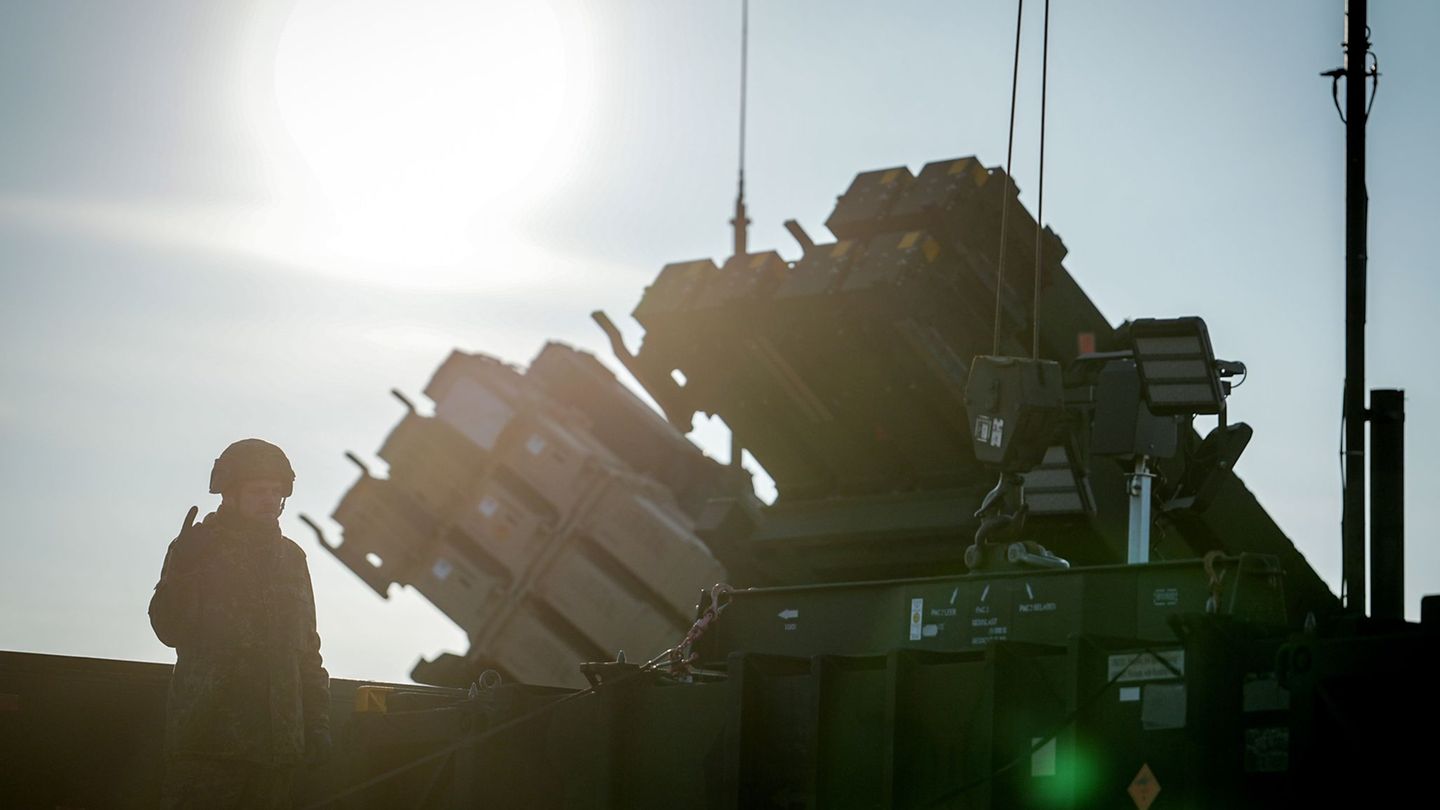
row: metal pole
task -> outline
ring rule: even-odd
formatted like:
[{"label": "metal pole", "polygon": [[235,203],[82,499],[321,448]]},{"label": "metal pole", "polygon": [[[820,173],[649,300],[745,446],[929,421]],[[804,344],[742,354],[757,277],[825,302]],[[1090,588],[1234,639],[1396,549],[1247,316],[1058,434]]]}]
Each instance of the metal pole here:
[{"label": "metal pole", "polygon": [[733,228],[733,257],[745,256],[748,252],[748,226],[751,222],[746,215],[745,195],[746,125],[748,78],[748,0],[742,0],[742,15],[740,80],[738,178],[734,217],[730,222]]},{"label": "metal pole", "polygon": [[1129,476],[1129,503],[1128,564],[1149,563],[1151,511],[1151,489],[1154,476],[1148,469],[1148,456],[1136,456],[1135,472]]},{"label": "metal pole", "polygon": [[[733,256],[737,259],[748,255],[748,226],[752,222],[747,216],[745,201],[745,158],[748,69],[748,0],[742,0],[741,63],[738,179],[734,215],[730,223],[733,229]],[[729,467],[739,470],[742,465],[743,445],[734,425],[729,425],[731,432]]]},{"label": "metal pole", "polygon": [[1345,446],[1342,527],[1342,560],[1347,609],[1361,613],[1366,610],[1365,511],[1366,474],[1365,455],[1366,432],[1365,363],[1367,194],[1365,186],[1365,100],[1368,41],[1366,0],[1347,0],[1345,34],[1346,188],[1345,236],[1346,240],[1346,373],[1344,387]]},{"label": "metal pole", "polygon": [[742,175],[739,181],[739,188],[735,203],[734,217],[731,221],[733,228],[733,256],[742,257],[748,254],[748,226],[751,222],[747,215],[744,197],[744,179]]},{"label": "metal pole", "polygon": [[1371,614],[1378,618],[1404,619],[1404,394],[1402,390],[1377,390],[1371,392],[1371,425],[1372,453],[1370,457],[1371,487]]}]

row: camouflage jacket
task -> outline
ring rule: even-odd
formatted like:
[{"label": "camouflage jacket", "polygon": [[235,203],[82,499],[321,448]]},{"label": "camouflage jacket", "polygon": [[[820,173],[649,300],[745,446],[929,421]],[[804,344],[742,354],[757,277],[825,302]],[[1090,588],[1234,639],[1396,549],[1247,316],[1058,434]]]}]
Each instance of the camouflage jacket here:
[{"label": "camouflage jacket", "polygon": [[328,674],[322,666],[311,582],[304,552],[277,529],[252,528],[222,508],[172,541],[148,612],[157,638],[178,652],[170,686],[166,727],[166,755],[200,755],[274,764],[294,763],[303,758],[308,731],[328,730]]}]

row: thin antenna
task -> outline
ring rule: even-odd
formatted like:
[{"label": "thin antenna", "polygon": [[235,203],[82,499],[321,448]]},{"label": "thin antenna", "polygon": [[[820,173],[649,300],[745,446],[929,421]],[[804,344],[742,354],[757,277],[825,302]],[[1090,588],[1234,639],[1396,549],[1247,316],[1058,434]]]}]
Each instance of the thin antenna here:
[{"label": "thin antenna", "polygon": [[1021,27],[1023,19],[1023,0],[1017,0],[1017,21],[1013,71],[1012,76],[1012,92],[1005,172],[1006,176],[1000,204],[1002,209],[1000,240],[996,285],[995,317],[992,355],[996,356],[1000,355],[1000,344],[1002,309],[1001,307],[1004,277],[1004,261],[1006,244],[1008,211],[1010,207],[1009,195],[1011,184],[1011,172],[1013,153],[1013,142],[1021,35]]},{"label": "thin antenna", "polygon": [[739,142],[738,167],[738,185],[734,217],[730,222],[734,231],[733,255],[738,257],[748,254],[748,239],[747,226],[751,223],[746,214],[745,197],[745,169],[748,57],[748,0],[742,0],[741,62],[740,73]]},{"label": "thin antenna", "polygon": [[1048,73],[1048,31],[1050,0],[1045,0],[1042,54],[1042,86],[1039,147],[1039,173],[1035,241],[1035,265],[1033,285],[1032,326],[1032,359],[1039,359],[1040,339],[1039,315],[1042,263],[1042,245],[1045,162],[1045,132]]},{"label": "thin antenna", "polygon": [[[745,165],[748,59],[748,0],[742,0],[739,127],[738,180],[734,217],[730,222],[734,232],[733,255],[737,259],[748,254],[748,226],[750,222],[746,214],[745,197]],[[743,445],[734,426],[730,425],[731,437],[729,466],[737,470],[741,468],[743,453]]]}]

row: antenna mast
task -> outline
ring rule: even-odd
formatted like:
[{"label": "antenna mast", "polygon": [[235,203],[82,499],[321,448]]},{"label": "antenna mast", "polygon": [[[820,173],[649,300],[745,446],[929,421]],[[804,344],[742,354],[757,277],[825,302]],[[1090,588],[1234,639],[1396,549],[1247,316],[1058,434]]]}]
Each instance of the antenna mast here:
[{"label": "antenna mast", "polygon": [[[745,159],[748,59],[748,0],[742,0],[742,14],[740,80],[739,129],[738,180],[734,216],[730,221],[733,229],[733,256],[737,259],[748,254],[748,226],[750,222],[747,216],[745,201]],[[743,447],[735,427],[731,425],[730,467],[737,470],[741,467]]]},{"label": "antenna mast", "polygon": [[742,15],[740,85],[739,130],[738,185],[734,216],[730,223],[734,231],[733,255],[738,257],[748,254],[748,239],[747,226],[751,223],[746,214],[745,197],[745,165],[748,51],[748,0],[742,0]]}]

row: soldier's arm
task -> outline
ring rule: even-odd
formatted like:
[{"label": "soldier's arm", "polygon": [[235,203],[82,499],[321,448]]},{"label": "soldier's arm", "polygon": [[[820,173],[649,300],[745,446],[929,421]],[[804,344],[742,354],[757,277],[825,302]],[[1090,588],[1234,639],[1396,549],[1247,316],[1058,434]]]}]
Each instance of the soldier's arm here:
[{"label": "soldier's arm", "polygon": [[314,599],[308,566],[302,554],[300,560],[307,597],[303,645],[299,661],[305,726],[308,732],[329,730],[329,677],[320,653],[320,639],[316,627]]},{"label": "soldier's arm", "polygon": [[149,615],[153,630],[161,642],[171,647],[177,647],[188,640],[199,612],[199,591],[195,576],[199,569],[198,548],[193,522],[197,510],[192,507],[180,534],[169,546],[162,568],[162,572],[149,605]]}]

